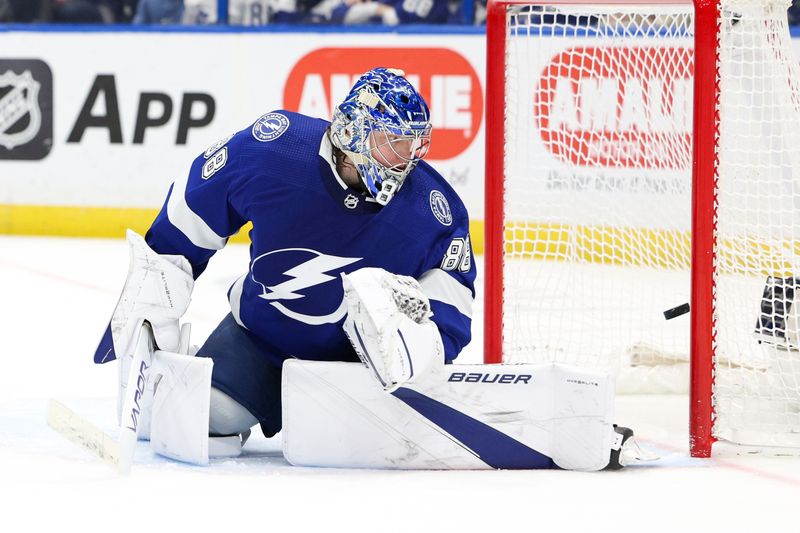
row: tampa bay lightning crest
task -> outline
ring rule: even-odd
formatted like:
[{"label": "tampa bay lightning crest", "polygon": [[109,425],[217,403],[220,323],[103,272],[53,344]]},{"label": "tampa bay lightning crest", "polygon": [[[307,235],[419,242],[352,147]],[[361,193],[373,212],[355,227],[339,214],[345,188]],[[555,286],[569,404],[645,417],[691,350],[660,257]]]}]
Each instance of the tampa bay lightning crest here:
[{"label": "tampa bay lightning crest", "polygon": [[289,127],[289,121],[287,117],[280,113],[271,112],[264,115],[257,120],[253,126],[252,131],[253,137],[260,142],[267,142],[272,141],[280,137]]},{"label": "tampa bay lightning crest", "polygon": [[450,226],[452,223],[452,213],[448,202],[443,193],[437,190],[432,190],[429,197],[431,209],[434,215],[440,223],[446,226]]},{"label": "tampa bay lightning crest", "polygon": [[337,322],[345,316],[346,312],[341,277],[346,267],[361,260],[361,257],[343,257],[325,254],[312,249],[300,248],[286,248],[272,251],[259,256],[251,263],[251,276],[254,282],[261,286],[262,292],[259,297],[287,317],[311,325],[318,325]]}]

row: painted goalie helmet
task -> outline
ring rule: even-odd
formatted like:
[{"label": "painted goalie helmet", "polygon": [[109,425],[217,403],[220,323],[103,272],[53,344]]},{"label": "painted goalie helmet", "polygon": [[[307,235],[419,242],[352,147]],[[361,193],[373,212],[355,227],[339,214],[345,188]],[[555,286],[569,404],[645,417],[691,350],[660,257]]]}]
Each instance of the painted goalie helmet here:
[{"label": "painted goalie helmet", "polygon": [[361,76],[342,103],[334,112],[331,128],[332,143],[349,157],[356,167],[368,193],[382,205],[386,205],[400,188],[408,175],[427,152],[430,144],[431,127],[429,110],[425,101],[405,78],[402,70],[386,68],[375,68]]}]

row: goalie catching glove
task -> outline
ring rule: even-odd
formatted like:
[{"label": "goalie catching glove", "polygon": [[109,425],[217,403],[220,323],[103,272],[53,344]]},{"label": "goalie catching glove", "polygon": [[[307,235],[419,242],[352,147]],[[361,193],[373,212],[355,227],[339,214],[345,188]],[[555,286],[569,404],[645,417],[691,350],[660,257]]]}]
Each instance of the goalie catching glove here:
[{"label": "goalie catching glove", "polygon": [[417,281],[411,277],[396,275],[379,268],[362,268],[350,274],[342,275],[346,303],[348,312],[343,327],[361,361],[369,367],[384,389],[390,392],[404,384],[413,382],[429,371],[444,363],[444,347],[436,324],[431,319],[430,304]]}]

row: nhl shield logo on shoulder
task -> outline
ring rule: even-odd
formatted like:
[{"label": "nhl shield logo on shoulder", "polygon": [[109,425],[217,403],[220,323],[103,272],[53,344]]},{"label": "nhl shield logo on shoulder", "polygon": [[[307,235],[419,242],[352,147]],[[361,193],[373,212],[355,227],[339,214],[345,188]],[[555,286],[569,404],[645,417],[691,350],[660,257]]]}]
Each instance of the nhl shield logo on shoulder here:
[{"label": "nhl shield logo on shoulder", "polygon": [[261,142],[268,142],[273,141],[281,136],[288,128],[290,123],[287,117],[283,114],[272,112],[264,115],[256,121],[252,129],[253,138]]},{"label": "nhl shield logo on shoulder", "polygon": [[0,60],[0,159],[41,159],[48,154],[52,146],[52,74],[49,68],[44,62],[37,60]]},{"label": "nhl shield logo on shoulder", "polygon": [[352,194],[348,194],[344,201],[344,205],[349,209],[355,209],[357,206],[359,202],[359,198],[356,196]]},{"label": "nhl shield logo on shoulder", "polygon": [[431,209],[434,215],[440,223],[446,226],[450,226],[452,223],[452,215],[449,204],[443,193],[437,190],[432,190],[429,197]]}]

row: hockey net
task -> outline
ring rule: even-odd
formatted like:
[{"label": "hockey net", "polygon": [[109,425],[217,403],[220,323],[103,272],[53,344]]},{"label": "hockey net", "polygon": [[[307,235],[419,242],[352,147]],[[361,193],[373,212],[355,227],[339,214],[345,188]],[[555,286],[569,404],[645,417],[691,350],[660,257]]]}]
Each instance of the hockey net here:
[{"label": "hockey net", "polygon": [[[616,372],[619,392],[689,392],[708,407],[696,425],[711,428],[698,455],[708,454],[713,438],[758,445],[800,446],[800,355],[790,333],[798,327],[792,304],[796,277],[800,275],[800,78],[787,27],[787,1],[739,0],[717,3],[710,15],[696,15],[693,4],[636,3],[596,6],[578,2],[538,4],[494,1],[488,11],[487,195],[485,360],[524,362],[559,361]],[[698,34],[698,75],[702,56],[708,83],[695,95],[695,21]],[[710,363],[689,373],[690,344]],[[693,111],[699,123],[711,126],[693,151]],[[666,319],[664,312],[692,300],[692,312]],[[695,264],[692,255],[693,187],[695,196]]]}]

